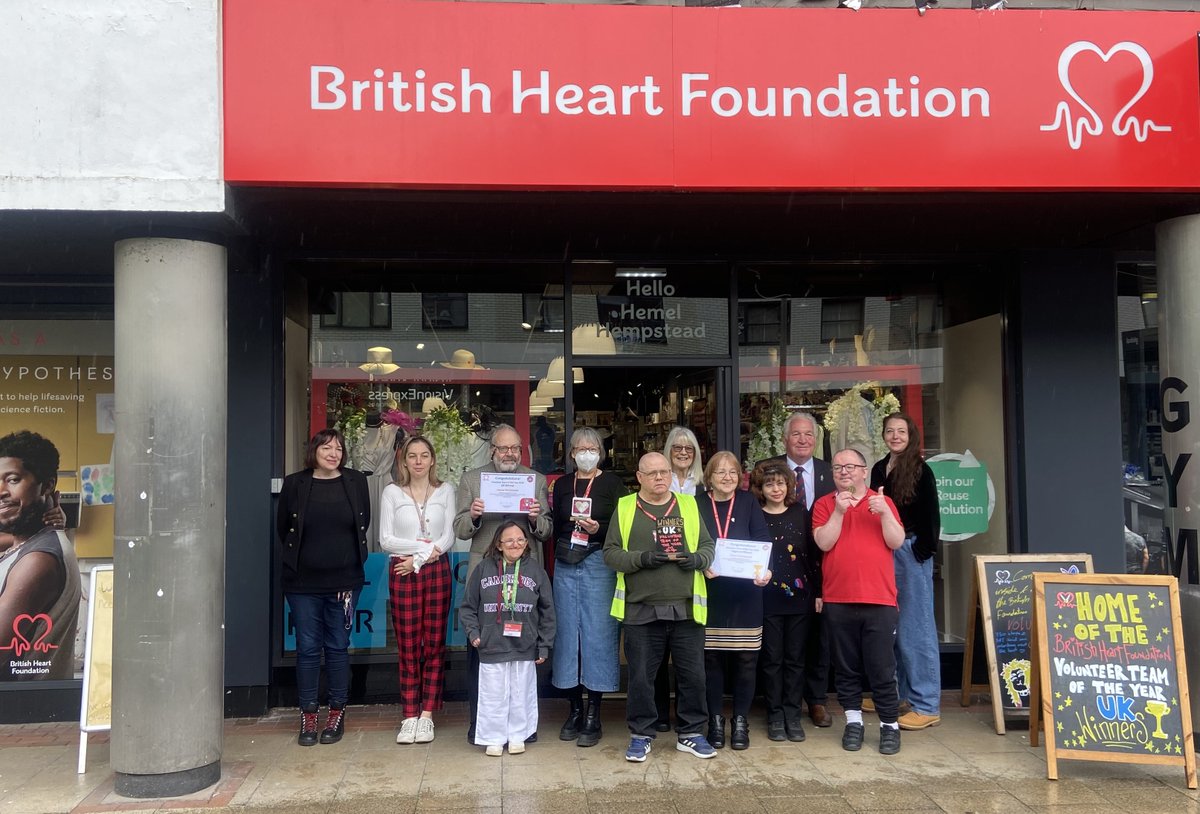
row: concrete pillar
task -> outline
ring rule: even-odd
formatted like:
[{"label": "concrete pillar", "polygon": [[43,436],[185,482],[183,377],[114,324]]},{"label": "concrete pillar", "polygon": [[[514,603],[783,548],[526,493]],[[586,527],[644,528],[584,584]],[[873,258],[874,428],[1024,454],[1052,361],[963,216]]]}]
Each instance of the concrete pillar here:
[{"label": "concrete pillar", "polygon": [[1200,215],[1189,215],[1160,223],[1156,229],[1158,289],[1159,345],[1162,439],[1167,485],[1167,505],[1163,515],[1176,574],[1180,579],[1181,618],[1184,635],[1192,721],[1200,714],[1200,628],[1200,581],[1197,540],[1200,523],[1200,430],[1200,320],[1196,316],[1200,311]]},{"label": "concrete pillar", "polygon": [[1170,535],[1167,542],[1173,552],[1176,572],[1184,583],[1200,583],[1200,565],[1197,561],[1197,539],[1200,526],[1200,423],[1200,321],[1197,317],[1200,312],[1200,215],[1190,215],[1163,222],[1157,226],[1157,255],[1159,327],[1159,348],[1162,438],[1167,486],[1167,504],[1164,514],[1164,521]]},{"label": "concrete pillar", "polygon": [[113,694],[111,760],[117,793],[133,797],[179,796],[205,788],[219,780],[223,718],[223,618],[226,482],[227,363],[227,265],[224,247],[194,240],[148,238],[120,240],[115,247],[115,332],[116,382]]}]

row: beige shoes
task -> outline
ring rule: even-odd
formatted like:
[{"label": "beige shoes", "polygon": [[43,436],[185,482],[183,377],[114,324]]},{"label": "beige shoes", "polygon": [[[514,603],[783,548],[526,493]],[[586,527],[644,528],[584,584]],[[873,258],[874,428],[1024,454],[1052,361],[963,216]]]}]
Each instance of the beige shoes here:
[{"label": "beige shoes", "polygon": [[901,729],[908,730],[919,730],[938,725],[940,722],[940,715],[928,715],[920,713],[914,710],[910,710],[899,717],[898,722]]},{"label": "beige shoes", "polygon": [[510,755],[515,755],[524,753],[526,749],[524,741],[518,741],[516,742],[510,742],[508,746],[508,751]]},{"label": "beige shoes", "polygon": [[503,755],[503,747],[498,745],[493,746],[487,746],[485,752],[486,756],[497,757]]}]

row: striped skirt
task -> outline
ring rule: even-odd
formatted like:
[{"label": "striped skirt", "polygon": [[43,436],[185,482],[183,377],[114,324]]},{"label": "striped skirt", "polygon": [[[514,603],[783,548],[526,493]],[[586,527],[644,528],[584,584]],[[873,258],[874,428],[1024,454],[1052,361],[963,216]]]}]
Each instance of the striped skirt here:
[{"label": "striped skirt", "polygon": [[743,652],[760,650],[762,645],[762,626],[751,628],[733,628],[705,627],[705,649],[710,650]]}]

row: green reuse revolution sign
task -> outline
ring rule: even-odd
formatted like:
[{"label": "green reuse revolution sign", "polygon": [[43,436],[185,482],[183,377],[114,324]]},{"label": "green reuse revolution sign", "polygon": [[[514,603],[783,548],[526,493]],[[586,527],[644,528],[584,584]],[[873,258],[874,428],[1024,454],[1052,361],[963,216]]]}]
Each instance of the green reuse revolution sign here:
[{"label": "green reuse revolution sign", "polygon": [[959,541],[986,531],[995,505],[994,487],[985,465],[968,450],[964,453],[945,453],[930,458],[926,461],[936,476],[941,519],[941,539],[949,541]]}]

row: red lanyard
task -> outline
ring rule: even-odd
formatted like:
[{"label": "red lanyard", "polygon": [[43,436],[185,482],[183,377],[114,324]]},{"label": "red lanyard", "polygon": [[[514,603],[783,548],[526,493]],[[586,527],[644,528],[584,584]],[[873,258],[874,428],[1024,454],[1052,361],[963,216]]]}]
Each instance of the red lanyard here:
[{"label": "red lanyard", "polygon": [[724,526],[722,527],[720,518],[718,514],[717,502],[710,491],[709,495],[718,534],[718,538],[728,538],[728,532],[732,517],[735,501],[733,496],[729,501],[729,506]]},{"label": "red lanyard", "polygon": [[[651,513],[644,507],[639,499],[635,499],[636,506],[642,513],[654,523],[656,530],[660,519]],[[663,518],[669,516],[672,509],[676,506],[677,499],[673,493],[671,500],[663,514]],[[657,530],[654,535],[657,537]]]},{"label": "red lanyard", "polygon": [[588,479],[584,494],[582,496],[578,495],[577,490],[578,475],[574,475],[573,488],[573,495],[576,497],[581,497],[586,498],[590,497],[590,492],[596,477],[594,474],[592,478]]}]

